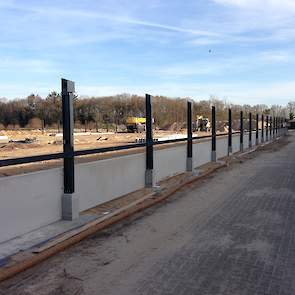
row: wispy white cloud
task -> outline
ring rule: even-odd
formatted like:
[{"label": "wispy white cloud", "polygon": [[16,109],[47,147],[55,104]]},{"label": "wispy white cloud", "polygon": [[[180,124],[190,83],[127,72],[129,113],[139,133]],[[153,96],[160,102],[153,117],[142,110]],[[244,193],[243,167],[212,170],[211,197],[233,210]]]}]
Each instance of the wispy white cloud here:
[{"label": "wispy white cloud", "polygon": [[210,37],[206,38],[197,38],[190,41],[190,44],[198,46],[204,46],[218,44],[222,43],[223,41],[217,37],[213,38],[209,38]]},{"label": "wispy white cloud", "polygon": [[179,26],[169,25],[162,23],[154,22],[143,20],[139,18],[121,15],[112,14],[106,13],[101,13],[92,11],[80,10],[66,9],[51,7],[26,6],[17,4],[12,4],[10,5],[6,5],[12,8],[33,13],[48,17],[52,16],[57,17],[65,17],[78,18],[81,22],[83,18],[84,19],[100,19],[109,21],[114,22],[127,24],[139,26],[147,27],[175,32],[184,33],[190,34],[196,36],[219,36],[216,32],[191,28],[187,28]]},{"label": "wispy white cloud", "polygon": [[[197,22],[190,18],[177,24],[168,24],[164,21],[150,21],[132,14],[125,10],[112,12],[102,10],[99,12],[91,10],[79,9],[58,8],[55,6],[33,6],[16,3],[12,1],[4,1],[4,6],[30,14],[31,18],[50,20],[68,19],[69,26],[73,20],[79,20],[80,28],[84,26],[89,26],[89,32],[83,31],[84,35],[74,36],[68,33],[68,38],[63,38],[64,42],[59,42],[54,46],[77,44],[92,43],[114,39],[131,38],[131,34],[140,34],[141,32],[138,27],[164,33],[164,32],[177,34],[188,39],[188,43],[196,46],[213,45],[225,43],[237,43],[258,42],[285,41],[289,38],[295,38],[294,23],[294,18],[290,17],[295,15],[295,5],[294,1],[288,0],[279,1],[275,0],[211,0],[219,5],[231,7],[235,10],[227,12],[222,21],[213,18],[209,18],[205,21]],[[106,34],[96,25],[95,30],[91,29],[90,21],[95,21],[102,22],[102,26],[105,30]],[[254,30],[261,30],[260,34],[245,34]],[[60,25],[61,31],[66,24],[66,21]],[[153,3],[152,6],[158,7],[160,3]],[[142,39],[149,35],[142,33]],[[168,33],[167,38],[172,37]],[[51,35],[49,31],[48,38]]]},{"label": "wispy white cloud", "polygon": [[48,60],[42,59],[23,58],[7,57],[2,57],[1,60],[0,67],[0,71],[4,73],[10,72],[19,73],[24,71],[27,73],[39,73],[37,74],[46,73],[59,73],[59,69],[60,70],[56,64]]},{"label": "wispy white cloud", "polygon": [[223,72],[224,69],[230,65],[219,64],[211,62],[195,62],[191,61],[193,62],[187,63],[177,64],[165,66],[156,67],[149,69],[149,73],[155,75],[163,79],[178,78],[189,76],[209,75],[211,76],[218,75]]},{"label": "wispy white cloud", "polygon": [[226,57],[218,58],[214,57],[214,52],[208,53],[209,57],[213,53],[212,59],[201,60],[192,60],[188,63],[180,63],[147,68],[146,72],[152,75],[154,75],[162,79],[165,79],[202,76],[206,75],[212,79],[219,76],[224,76],[225,73],[229,72],[233,74],[241,74],[253,71],[254,73],[257,69],[275,65],[280,65],[288,63],[289,65],[295,63],[295,52],[287,50],[269,50],[267,51],[256,52],[246,55],[242,55],[230,57]]},{"label": "wispy white cloud", "polygon": [[279,51],[266,51],[262,52],[259,54],[259,58],[263,61],[273,63],[285,63],[294,62],[295,60],[295,58],[294,53],[288,51],[284,51],[283,50]]},{"label": "wispy white cloud", "polygon": [[232,6],[241,7],[244,9],[264,9],[262,10],[274,9],[290,13],[294,13],[295,11],[295,4],[293,0],[214,0],[215,3]]},{"label": "wispy white cloud", "polygon": [[228,9],[228,13],[231,19],[228,23],[227,29],[230,30],[230,25],[235,29],[231,29],[237,33],[246,32],[250,32],[253,34],[260,32],[262,38],[267,35],[273,38],[280,38],[282,33],[286,30],[294,36],[293,32],[289,30],[294,28],[295,2],[292,0],[213,0],[214,2],[227,8]]}]

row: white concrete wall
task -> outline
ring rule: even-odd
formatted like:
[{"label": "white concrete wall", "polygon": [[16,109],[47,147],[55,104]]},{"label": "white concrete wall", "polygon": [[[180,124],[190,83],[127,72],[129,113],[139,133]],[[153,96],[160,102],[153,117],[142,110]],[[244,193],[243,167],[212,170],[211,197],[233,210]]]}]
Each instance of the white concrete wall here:
[{"label": "white concrete wall", "polygon": [[174,147],[170,147],[166,149],[156,150],[154,152],[154,165],[155,181],[158,182],[166,178],[186,171],[186,148],[187,150],[186,143],[182,145],[178,145]]},{"label": "white concrete wall", "polygon": [[136,154],[102,160],[75,165],[75,171],[76,175],[75,180],[76,193],[80,199],[80,210],[82,211],[106,202],[144,187],[145,173],[145,154]]},{"label": "white concrete wall", "polygon": [[193,165],[194,167],[198,167],[207,163],[211,161],[211,141],[209,140],[205,140],[207,141],[200,141],[202,142],[194,141],[193,148]]},{"label": "white concrete wall", "polygon": [[40,227],[61,219],[61,201],[63,182],[62,169],[51,169],[27,174],[0,178],[0,242],[7,240]]},{"label": "white concrete wall", "polygon": [[228,138],[227,136],[223,136],[221,137],[217,137],[216,146],[216,155],[217,159],[223,158],[224,157],[228,155]]},{"label": "white concrete wall", "polygon": [[240,134],[234,134],[232,137],[232,152],[235,153],[240,151]]},{"label": "white concrete wall", "polygon": [[[0,178],[0,196],[1,200],[0,213],[0,243],[19,235],[56,221],[61,218],[61,199],[63,192],[63,174],[62,169],[58,168],[20,175],[5,177]],[[75,182],[76,192],[80,200],[80,210],[82,211],[144,187],[145,175],[145,153],[140,153],[80,164],[75,165]],[[166,178],[186,171],[186,144],[176,146],[154,151],[154,171],[156,183]],[[193,140],[193,167],[198,167],[211,161],[211,139]],[[217,158],[227,157],[227,136],[217,138]],[[240,135],[235,134],[232,142],[233,152],[238,152],[240,148],[239,141]],[[244,149],[248,149],[248,134],[244,134]],[[253,146],[255,143],[255,132],[253,138]]]},{"label": "white concrete wall", "polygon": [[248,133],[244,133],[243,140],[243,144],[244,150],[248,149],[249,145],[249,134]]}]

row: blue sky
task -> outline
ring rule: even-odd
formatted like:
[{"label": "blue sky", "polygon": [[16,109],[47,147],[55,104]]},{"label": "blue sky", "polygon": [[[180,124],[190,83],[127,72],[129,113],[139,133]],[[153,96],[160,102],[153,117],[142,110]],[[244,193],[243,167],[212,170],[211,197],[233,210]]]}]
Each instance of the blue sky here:
[{"label": "blue sky", "polygon": [[108,95],[121,93],[152,94],[187,97],[197,99],[206,99],[213,95],[232,102],[250,104],[284,104],[295,98],[295,0],[140,0],[98,0],[68,1],[0,0],[0,97],[24,97],[34,92],[44,96],[51,90],[59,90],[61,76],[75,81],[77,93],[81,95]]}]

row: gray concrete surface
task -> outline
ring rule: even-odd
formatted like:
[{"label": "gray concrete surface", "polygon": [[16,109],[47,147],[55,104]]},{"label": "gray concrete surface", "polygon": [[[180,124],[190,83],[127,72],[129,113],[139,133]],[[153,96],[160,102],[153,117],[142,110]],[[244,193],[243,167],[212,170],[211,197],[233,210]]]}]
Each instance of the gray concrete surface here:
[{"label": "gray concrete surface", "polygon": [[196,294],[267,295],[276,294],[280,295],[295,294],[295,192],[295,135],[292,134],[289,138],[280,143],[249,155],[247,160],[237,163],[198,183],[191,185],[164,203],[135,216],[103,232],[99,233],[37,266],[1,284],[0,294],[39,294],[43,295],[72,294],[154,294],[173,294],[178,295]]},{"label": "gray concrete surface", "polygon": [[61,234],[82,226],[98,218],[96,214],[86,214],[81,216],[78,220],[70,221],[61,220],[48,225],[41,228],[20,236],[8,241],[0,243],[0,266],[2,265],[2,261],[6,261],[7,257],[11,256],[19,252],[27,250],[43,243]]}]

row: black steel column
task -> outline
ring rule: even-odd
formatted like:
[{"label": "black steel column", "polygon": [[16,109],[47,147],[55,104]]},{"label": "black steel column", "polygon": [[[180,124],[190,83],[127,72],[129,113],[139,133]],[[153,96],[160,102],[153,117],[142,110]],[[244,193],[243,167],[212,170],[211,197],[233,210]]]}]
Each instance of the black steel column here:
[{"label": "black steel column", "polygon": [[249,113],[249,148],[253,147],[252,146],[252,113]]},{"label": "black steel column", "polygon": [[151,95],[147,94],[146,95],[146,166],[145,183],[146,187],[153,187],[154,184],[153,179],[153,142],[152,125],[153,121],[152,116],[152,110]]},{"label": "black steel column", "polygon": [[228,155],[231,155],[232,153],[232,113],[230,108],[228,111]]},{"label": "black steel column", "polygon": [[276,138],[276,117],[274,117],[273,122],[274,138]]},{"label": "black steel column", "polygon": [[260,115],[256,114],[256,145],[260,144],[259,143],[259,116]]},{"label": "black steel column", "polygon": [[73,138],[74,126],[73,101],[73,94],[75,91],[75,86],[74,82],[64,79],[61,80],[62,94],[62,106],[63,128],[63,141],[64,163],[64,194],[70,194],[74,193],[74,142]]},{"label": "black steel column", "polygon": [[269,117],[267,114],[266,119],[266,141],[270,140],[269,139]]},{"label": "black steel column", "polygon": [[192,156],[193,158],[193,152],[192,127],[192,103],[191,101],[187,101],[187,163],[186,168],[187,166],[187,171],[192,171],[193,169]]},{"label": "black steel column", "polygon": [[276,117],[273,117],[273,138],[276,138]]},{"label": "black steel column", "polygon": [[280,135],[282,135],[283,129],[283,119],[284,118],[280,117]]},{"label": "black steel column", "polygon": [[243,111],[241,111],[240,114],[240,151],[243,152],[243,142],[244,136],[243,121]]},{"label": "black steel column", "polygon": [[263,144],[264,140],[264,116],[262,113],[261,122],[262,120],[261,129],[261,141]]},{"label": "black steel column", "polygon": [[273,135],[272,132],[272,127],[273,129],[272,124],[272,118],[270,115],[269,122],[269,130],[270,128],[269,133],[270,138],[271,140]]},{"label": "black steel column", "polygon": [[214,162],[216,162],[216,113],[215,106],[212,106],[212,137],[212,145],[211,160]]}]

